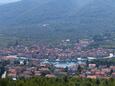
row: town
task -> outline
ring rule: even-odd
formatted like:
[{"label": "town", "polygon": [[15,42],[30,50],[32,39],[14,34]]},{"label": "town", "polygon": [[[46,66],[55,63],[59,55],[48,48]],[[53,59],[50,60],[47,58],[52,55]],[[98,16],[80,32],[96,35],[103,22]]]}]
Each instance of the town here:
[{"label": "town", "polygon": [[107,78],[105,79],[111,78],[115,78],[115,63],[114,59],[115,55],[114,53],[114,49],[107,49],[99,47],[97,48],[89,48],[94,42],[93,40],[85,39],[80,40],[77,42],[72,43],[70,39],[65,39],[67,40],[62,40],[61,42],[54,46],[52,45],[35,44],[31,46],[18,45],[18,44],[14,47],[12,46],[8,48],[1,49],[0,52],[0,74],[1,78],[11,77],[14,81],[15,80],[22,77],[27,78],[39,76],[50,77],[70,76],[76,77],[87,78],[94,78],[92,79],[101,78]]}]

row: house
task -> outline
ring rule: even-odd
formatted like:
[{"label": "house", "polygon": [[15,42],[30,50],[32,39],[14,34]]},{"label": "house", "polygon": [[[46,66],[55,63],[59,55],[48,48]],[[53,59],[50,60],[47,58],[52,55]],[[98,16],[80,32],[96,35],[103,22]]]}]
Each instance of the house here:
[{"label": "house", "polygon": [[17,76],[17,72],[16,69],[12,69],[12,68],[8,70],[8,72],[7,76],[10,77],[16,77]]},{"label": "house", "polygon": [[97,78],[96,75],[88,75],[87,78],[96,79]]},{"label": "house", "polygon": [[112,78],[115,78],[115,72],[113,73],[112,74]]},{"label": "house", "polygon": [[44,77],[52,78],[57,77],[53,74],[48,74]]},{"label": "house", "polygon": [[95,68],[96,66],[96,64],[89,64],[89,68]]},{"label": "house", "polygon": [[41,74],[41,72],[39,71],[34,71],[34,75],[36,76],[40,76]]}]

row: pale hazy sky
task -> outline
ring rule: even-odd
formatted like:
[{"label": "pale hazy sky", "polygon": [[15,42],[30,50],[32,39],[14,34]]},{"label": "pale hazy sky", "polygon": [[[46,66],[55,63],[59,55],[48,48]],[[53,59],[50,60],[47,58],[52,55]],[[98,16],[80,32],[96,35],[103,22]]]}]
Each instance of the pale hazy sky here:
[{"label": "pale hazy sky", "polygon": [[0,4],[5,4],[15,2],[20,1],[22,0],[0,0]]}]

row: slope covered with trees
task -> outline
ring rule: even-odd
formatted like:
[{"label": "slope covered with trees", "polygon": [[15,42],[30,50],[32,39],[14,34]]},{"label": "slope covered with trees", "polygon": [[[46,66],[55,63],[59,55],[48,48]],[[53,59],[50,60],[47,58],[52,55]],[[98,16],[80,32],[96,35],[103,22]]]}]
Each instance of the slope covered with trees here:
[{"label": "slope covered with trees", "polygon": [[93,35],[102,34],[106,32],[112,31],[113,32],[115,28],[115,5],[115,0],[69,0],[60,0],[62,1],[56,0],[22,0],[22,1],[14,3],[4,5],[0,6],[0,34],[10,37],[18,37],[22,39],[23,38],[27,38],[41,40],[54,40],[64,39],[71,38],[69,39],[85,38],[89,38]]}]

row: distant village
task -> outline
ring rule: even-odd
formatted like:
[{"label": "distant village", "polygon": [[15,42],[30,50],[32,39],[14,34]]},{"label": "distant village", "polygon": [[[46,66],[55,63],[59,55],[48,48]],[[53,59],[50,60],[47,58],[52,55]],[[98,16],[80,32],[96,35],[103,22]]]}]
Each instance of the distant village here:
[{"label": "distant village", "polygon": [[70,38],[65,40],[61,40],[61,42],[56,44],[57,45],[45,44],[34,44],[30,46],[20,45],[12,46],[8,48],[0,49],[0,74],[1,78],[11,77],[14,81],[15,80],[18,78],[26,78],[43,76],[46,77],[54,77],[69,76],[85,78],[94,78],[92,79],[101,78],[107,78],[105,79],[111,78],[115,78],[115,62],[112,62],[112,59],[115,59],[114,49],[109,49],[101,47],[91,47],[91,45],[95,43],[94,42],[93,40],[86,39],[82,39],[76,42],[71,42]]}]

